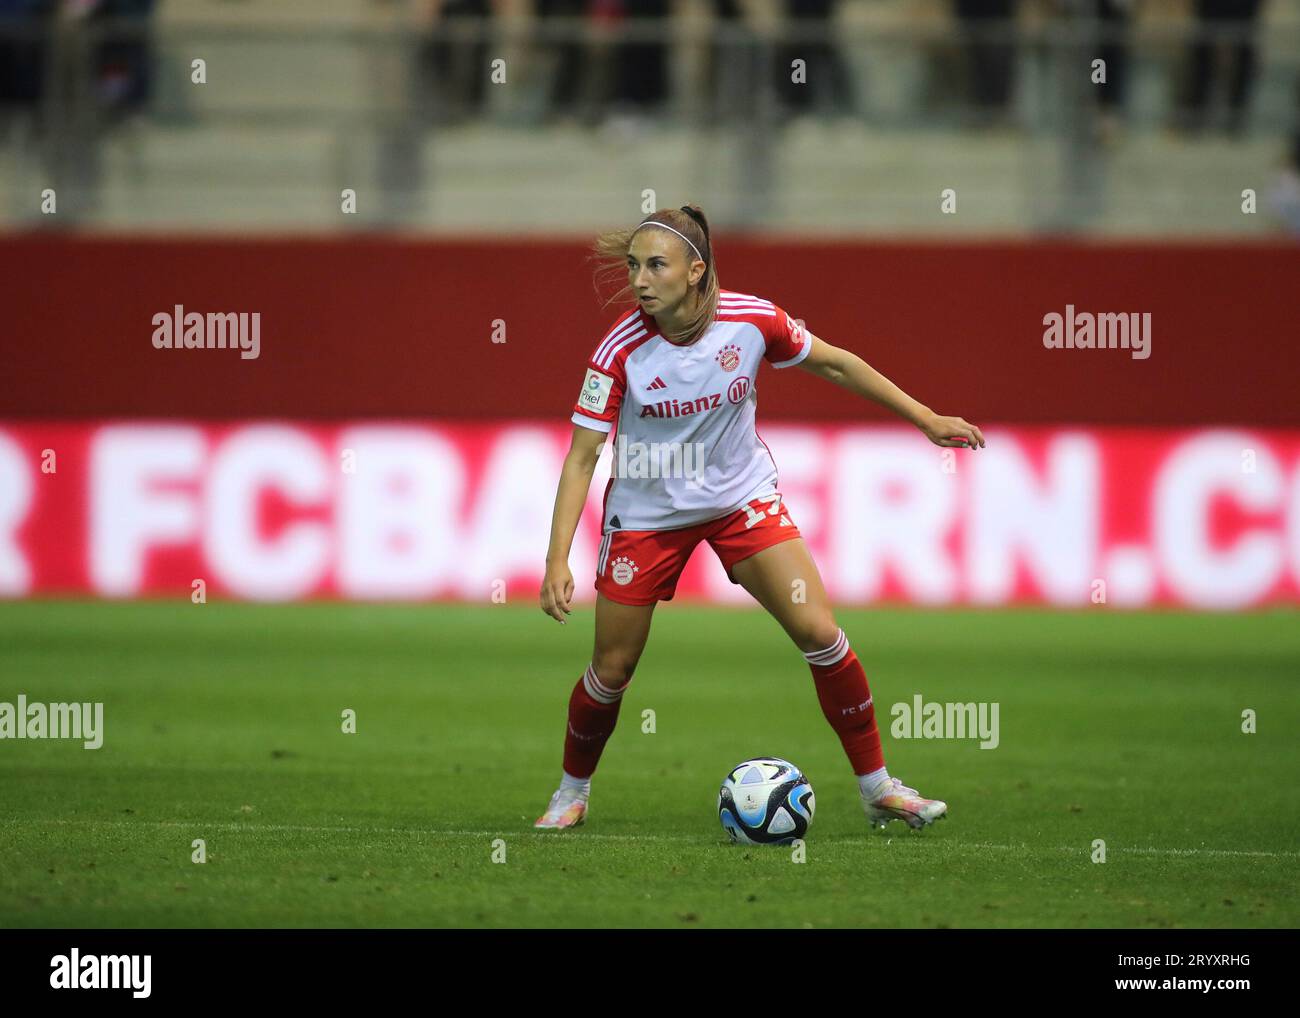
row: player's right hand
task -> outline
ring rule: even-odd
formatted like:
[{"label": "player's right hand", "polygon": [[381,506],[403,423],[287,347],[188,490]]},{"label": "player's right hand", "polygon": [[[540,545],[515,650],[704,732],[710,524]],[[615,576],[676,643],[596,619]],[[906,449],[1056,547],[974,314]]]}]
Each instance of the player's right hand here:
[{"label": "player's right hand", "polygon": [[566,563],[548,563],[540,592],[540,606],[542,611],[554,618],[563,625],[566,621],[562,614],[571,614],[571,607],[574,590],[574,583],[572,575]]},{"label": "player's right hand", "polygon": [[931,412],[918,426],[934,444],[949,447],[965,447],[973,450],[984,447],[985,441],[980,429],[959,417],[942,416]]}]

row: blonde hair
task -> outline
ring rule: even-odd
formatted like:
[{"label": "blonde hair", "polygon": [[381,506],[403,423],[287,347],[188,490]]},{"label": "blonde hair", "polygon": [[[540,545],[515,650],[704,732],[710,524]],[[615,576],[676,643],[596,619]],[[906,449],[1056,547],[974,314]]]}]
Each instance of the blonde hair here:
[{"label": "blonde hair", "polygon": [[[603,303],[604,308],[615,302],[636,303],[636,299],[627,280],[627,260],[633,236],[640,227],[648,223],[658,223],[681,235],[694,245],[705,265],[705,271],[693,288],[698,296],[697,310],[681,331],[673,334],[664,333],[664,338],[685,346],[699,338],[715,318],[720,296],[720,291],[706,216],[698,205],[687,205],[677,209],[661,209],[650,214],[633,227],[598,234],[592,248],[592,259],[600,262],[594,277],[594,285],[599,296],[602,281],[613,275],[622,276],[624,284]],[[697,253],[681,242],[689,260],[694,262]]]}]

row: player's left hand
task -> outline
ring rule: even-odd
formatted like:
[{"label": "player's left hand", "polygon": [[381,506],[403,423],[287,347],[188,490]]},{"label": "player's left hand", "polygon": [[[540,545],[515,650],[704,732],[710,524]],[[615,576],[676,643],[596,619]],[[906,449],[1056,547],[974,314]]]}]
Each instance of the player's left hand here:
[{"label": "player's left hand", "polygon": [[918,425],[930,441],[938,445],[948,447],[967,447],[975,449],[985,446],[985,440],[979,428],[958,417],[931,414]]}]

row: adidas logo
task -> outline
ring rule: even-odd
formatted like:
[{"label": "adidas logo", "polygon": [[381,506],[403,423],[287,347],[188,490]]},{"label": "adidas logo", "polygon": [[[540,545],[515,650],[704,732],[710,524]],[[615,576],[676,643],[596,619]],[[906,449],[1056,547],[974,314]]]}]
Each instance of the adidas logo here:
[{"label": "adidas logo", "polygon": [[652,382],[645,388],[648,390],[655,390],[667,388],[666,384],[660,377],[656,376]]}]

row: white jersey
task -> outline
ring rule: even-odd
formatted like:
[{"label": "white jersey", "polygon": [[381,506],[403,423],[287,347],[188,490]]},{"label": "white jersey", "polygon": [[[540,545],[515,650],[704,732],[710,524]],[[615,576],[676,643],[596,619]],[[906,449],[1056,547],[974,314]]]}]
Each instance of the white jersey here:
[{"label": "white jersey", "polygon": [[654,318],[639,306],[621,316],[593,353],[571,420],[577,425],[611,433],[612,474],[604,496],[602,531],[678,529],[727,515],[754,499],[778,490],[775,460],[755,430],[756,376],[762,359],[780,368],[796,365],[808,355],[812,342],[802,324],[768,299],[722,290],[715,319],[692,345],[676,345],[663,337]]}]

